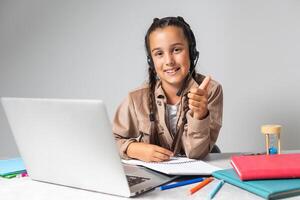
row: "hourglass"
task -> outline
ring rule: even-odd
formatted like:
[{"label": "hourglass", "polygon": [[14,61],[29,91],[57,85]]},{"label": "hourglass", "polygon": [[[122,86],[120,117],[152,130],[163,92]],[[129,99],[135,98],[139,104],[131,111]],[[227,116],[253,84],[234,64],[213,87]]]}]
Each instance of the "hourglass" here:
[{"label": "hourglass", "polygon": [[279,125],[263,125],[261,128],[261,132],[265,135],[266,149],[267,154],[280,154],[281,150],[280,135],[281,127],[283,126]]}]

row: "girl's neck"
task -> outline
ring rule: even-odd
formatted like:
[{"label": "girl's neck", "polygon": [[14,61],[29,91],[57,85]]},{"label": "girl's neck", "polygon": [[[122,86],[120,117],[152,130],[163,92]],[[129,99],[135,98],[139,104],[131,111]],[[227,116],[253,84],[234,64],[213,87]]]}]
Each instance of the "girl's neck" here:
[{"label": "girl's neck", "polygon": [[167,98],[167,104],[175,105],[176,104],[180,101],[180,96],[177,96],[177,93],[180,87],[176,86],[174,86],[167,84],[163,84],[162,87],[164,91]]}]

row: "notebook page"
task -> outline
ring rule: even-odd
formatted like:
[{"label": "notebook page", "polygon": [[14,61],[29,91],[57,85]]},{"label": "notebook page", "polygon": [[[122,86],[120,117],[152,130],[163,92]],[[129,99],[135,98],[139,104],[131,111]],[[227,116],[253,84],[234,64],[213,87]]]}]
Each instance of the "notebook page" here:
[{"label": "notebook page", "polygon": [[215,171],[220,170],[220,168],[209,164],[203,161],[199,160],[191,159],[184,157],[172,157],[169,161],[159,162],[146,162],[138,160],[122,160],[123,163],[128,164],[143,166],[156,171],[171,175],[210,175]]}]

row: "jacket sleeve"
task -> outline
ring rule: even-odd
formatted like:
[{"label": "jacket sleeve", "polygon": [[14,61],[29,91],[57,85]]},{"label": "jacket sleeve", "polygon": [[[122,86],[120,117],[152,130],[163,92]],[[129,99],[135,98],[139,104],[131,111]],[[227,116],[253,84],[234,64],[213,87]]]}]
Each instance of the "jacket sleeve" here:
[{"label": "jacket sleeve", "polygon": [[187,157],[191,158],[200,159],[204,158],[210,151],[215,143],[219,134],[222,124],[223,102],[223,93],[222,88],[220,84],[215,84],[211,90],[208,100],[208,107],[209,115],[204,119],[200,120],[196,119],[191,116],[191,112],[190,109],[187,113],[187,124],[185,125],[185,129],[182,137],[182,141],[185,152]]},{"label": "jacket sleeve", "polygon": [[126,153],[128,147],[130,143],[135,142],[139,140],[138,137],[139,132],[138,129],[138,123],[135,111],[133,102],[129,94],[128,96],[121,104],[116,111],[113,123],[113,131],[118,149],[119,149],[119,153],[122,159],[129,159],[129,158]]}]

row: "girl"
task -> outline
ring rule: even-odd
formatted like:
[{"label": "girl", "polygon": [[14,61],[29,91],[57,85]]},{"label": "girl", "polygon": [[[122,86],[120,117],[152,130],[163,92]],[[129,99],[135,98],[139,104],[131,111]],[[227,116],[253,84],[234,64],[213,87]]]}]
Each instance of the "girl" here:
[{"label": "girl", "polygon": [[158,162],[168,160],[171,156],[180,155],[184,155],[190,158],[200,159],[206,156],[212,149],[217,139],[222,123],[223,93],[221,85],[213,80],[195,72],[195,67],[198,59],[199,53],[196,48],[196,43],[194,35],[189,26],[182,17],[166,17],[161,19],[155,18],[148,30],[145,37],[145,44],[148,64],[149,82],[141,87],[131,92],[119,107],[116,112],[113,124],[113,130],[120,153],[121,157],[125,159],[133,158],[149,162],[152,161]]}]

